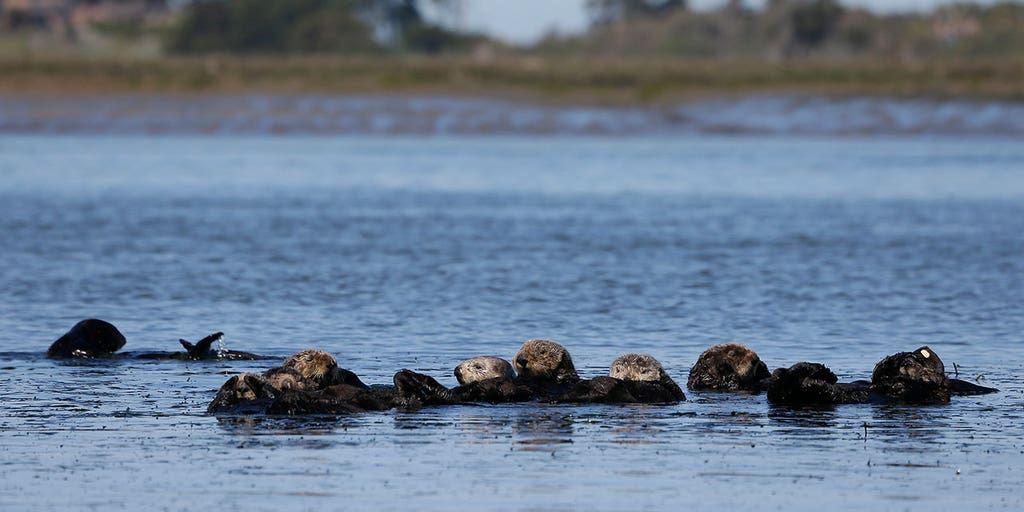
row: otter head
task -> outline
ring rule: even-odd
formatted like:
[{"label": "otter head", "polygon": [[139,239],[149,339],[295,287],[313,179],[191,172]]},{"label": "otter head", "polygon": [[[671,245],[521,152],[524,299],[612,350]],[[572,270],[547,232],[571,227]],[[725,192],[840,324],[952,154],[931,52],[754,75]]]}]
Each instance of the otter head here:
[{"label": "otter head", "polygon": [[503,380],[511,381],[516,377],[511,364],[502,358],[490,356],[481,356],[466,360],[461,363],[455,368],[454,373],[460,385],[464,385],[473,382],[490,379],[499,378]]},{"label": "otter head", "polygon": [[618,357],[612,364],[610,368],[609,376],[617,379],[635,381],[658,381],[667,376],[659,361],[650,355],[644,354],[630,353]]},{"label": "otter head", "polygon": [[561,345],[553,341],[540,339],[535,339],[525,342],[515,356],[513,363],[516,371],[521,379],[532,380],[553,381],[561,383],[573,381],[579,379],[568,351]]},{"label": "otter head", "polygon": [[772,373],[771,380],[767,388],[767,396],[769,403],[776,404],[807,405],[823,405],[836,403],[833,386],[838,380],[837,376],[827,367],[821,363],[799,362],[788,368],[778,368]]},{"label": "otter head", "polygon": [[240,403],[262,399],[273,399],[280,393],[262,375],[248,373],[231,377],[222,385],[214,399],[208,406],[208,412],[213,413],[223,409]]},{"label": "otter head", "polygon": [[756,389],[762,380],[770,377],[767,365],[761,361],[757,353],[745,346],[738,344],[719,344],[711,347],[702,353],[690,371],[687,385],[690,390],[709,390],[726,391],[749,390]]},{"label": "otter head", "polygon": [[337,361],[333,356],[326,352],[319,350],[308,349],[297,353],[284,361],[282,367],[297,370],[301,375],[314,383],[318,389],[325,386],[334,369],[337,368]]},{"label": "otter head", "polygon": [[124,346],[127,341],[114,325],[100,319],[86,319],[77,323],[66,333],[52,344],[47,351],[47,357],[54,358],[85,358],[109,356]]},{"label": "otter head", "polygon": [[872,388],[891,398],[907,402],[945,402],[949,400],[949,391],[946,382],[944,366],[941,359],[927,345],[912,352],[902,352],[886,357],[875,366],[872,377]]}]

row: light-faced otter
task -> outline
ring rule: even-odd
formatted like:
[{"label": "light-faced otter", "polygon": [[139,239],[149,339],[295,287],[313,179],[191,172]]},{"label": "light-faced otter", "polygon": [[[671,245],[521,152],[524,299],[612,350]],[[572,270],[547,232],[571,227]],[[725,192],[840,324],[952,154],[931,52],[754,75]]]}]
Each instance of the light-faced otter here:
[{"label": "light-faced otter", "polygon": [[463,361],[454,370],[455,377],[461,386],[470,383],[489,379],[498,378],[509,380],[514,380],[516,376],[511,363],[499,357],[491,356],[480,356]]},{"label": "light-faced otter", "polygon": [[447,388],[431,377],[409,370],[401,370],[395,374],[394,380],[399,396],[404,398],[409,404],[420,405],[434,405],[455,404],[471,402],[485,402],[494,403],[527,401],[535,397],[528,387],[517,384],[515,374],[509,361],[493,356],[480,356],[463,361],[456,368],[454,373],[460,385],[453,388]]},{"label": "light-faced otter", "polygon": [[85,358],[108,357],[125,345],[126,339],[115,326],[105,321],[97,319],[87,319],[79,322],[50,346],[47,352],[47,357],[56,359],[67,358]]},{"label": "light-faced otter", "polygon": [[216,332],[202,339],[194,344],[182,338],[178,341],[187,352],[155,352],[139,354],[137,357],[141,359],[180,360],[194,361],[207,360],[253,360],[268,359],[267,357],[241,351],[223,349],[213,349],[212,344],[221,341],[225,335],[221,332]]},{"label": "light-faced otter", "polygon": [[687,387],[692,390],[726,391],[733,392],[738,391],[758,393],[764,390],[771,375],[765,363],[761,361],[757,353],[743,345],[731,343],[712,346],[703,352],[689,372]]},{"label": "light-faced otter", "polygon": [[618,357],[612,364],[607,375],[578,381],[574,387],[557,400],[565,402],[610,403],[672,403],[686,400],[685,394],[654,357],[646,354],[629,353]]},{"label": "light-faced otter", "polygon": [[650,355],[631,353],[622,355],[615,360],[610,367],[609,376],[623,381],[637,402],[650,403],[686,401],[685,394],[675,381],[666,372],[659,361]]},{"label": "light-faced otter", "polygon": [[[579,379],[568,351],[562,346],[549,340],[530,340],[525,343],[515,357],[518,378],[514,378],[498,361],[480,361],[493,358],[473,358],[462,363],[456,373],[462,385],[449,389],[430,377],[407,370],[399,371],[394,378],[400,394],[425,405],[476,402],[518,402],[532,400],[581,403],[665,403],[686,400],[683,392],[653,357],[641,354],[627,354],[615,360],[610,371],[611,375],[585,379]],[[473,380],[463,379],[467,366],[473,366],[478,373]]]},{"label": "light-faced otter", "polygon": [[540,339],[530,339],[523,344],[513,359],[514,374],[508,371],[500,358],[473,358],[460,363],[455,372],[461,385],[454,388],[447,388],[431,377],[405,369],[396,373],[394,379],[399,395],[405,399],[424,405],[455,404],[473,402],[484,402],[495,403],[528,401],[537,399],[555,401],[573,388],[580,380],[568,351],[561,345],[553,341]]},{"label": "light-faced otter", "polygon": [[972,395],[992,393],[998,390],[947,377],[941,359],[928,347],[922,347],[912,352],[902,352],[885,357],[875,366],[871,381],[857,381],[850,383],[837,383],[837,378],[828,368],[819,363],[798,363],[789,368],[775,370],[767,389],[769,403],[791,405],[829,405],[872,402],[878,403],[931,404],[948,403],[951,395]]}]

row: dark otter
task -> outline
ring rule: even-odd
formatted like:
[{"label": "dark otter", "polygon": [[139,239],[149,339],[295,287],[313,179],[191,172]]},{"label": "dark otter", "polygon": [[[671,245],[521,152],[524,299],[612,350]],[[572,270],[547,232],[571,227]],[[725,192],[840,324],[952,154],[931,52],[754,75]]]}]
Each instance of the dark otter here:
[{"label": "dark otter", "polygon": [[727,391],[738,391],[758,393],[764,390],[771,375],[765,363],[761,361],[757,353],[743,345],[731,343],[712,346],[703,352],[690,370],[687,385],[692,390]]},{"label": "dark otter", "polygon": [[774,371],[767,387],[767,398],[769,403],[779,405],[830,405],[850,403],[864,403],[870,400],[870,384],[864,381],[847,384],[839,384],[836,375],[825,365],[818,363],[800,362],[788,368],[779,368]]},{"label": "dark otter", "polygon": [[105,321],[97,319],[87,319],[79,322],[50,346],[47,352],[47,358],[83,358],[108,357],[125,345],[126,339],[115,326]]},{"label": "dark otter", "polygon": [[205,337],[195,344],[179,338],[179,342],[187,352],[156,352],[139,354],[137,357],[141,359],[167,359],[196,361],[201,360],[253,360],[268,359],[267,357],[240,351],[215,349],[211,348],[214,342],[220,342],[224,336],[223,332],[218,332]]},{"label": "dark otter", "polygon": [[972,395],[996,392],[998,390],[947,377],[941,359],[928,347],[922,347],[912,352],[902,352],[885,357],[875,366],[871,381],[857,381],[850,383],[837,383],[837,378],[827,367],[818,363],[798,363],[787,369],[776,369],[768,386],[768,402],[774,404],[797,405],[829,405],[872,402],[881,403],[932,404],[948,403],[951,395]]},{"label": "dark otter", "polygon": [[950,379],[945,376],[944,364],[935,352],[925,345],[912,352],[901,352],[882,359],[874,368],[871,384],[872,391],[884,397],[889,401],[904,403],[947,403],[952,395],[977,395],[998,392],[998,389],[981,386],[957,379]]},{"label": "dark otter", "polygon": [[247,373],[240,375],[232,376],[221,386],[216,395],[207,408],[208,413],[222,413],[247,414],[264,413],[282,392],[274,386],[262,375]]}]

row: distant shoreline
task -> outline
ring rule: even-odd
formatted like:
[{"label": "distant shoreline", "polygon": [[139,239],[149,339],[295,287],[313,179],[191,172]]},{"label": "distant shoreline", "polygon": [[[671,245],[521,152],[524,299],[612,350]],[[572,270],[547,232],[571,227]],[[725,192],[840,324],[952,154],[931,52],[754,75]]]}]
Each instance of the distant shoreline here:
[{"label": "distant shoreline", "polygon": [[953,135],[1024,136],[1024,104],[997,100],[924,99],[872,96],[839,96],[804,94],[752,94],[643,105],[577,105],[439,94],[211,93],[194,94],[136,92],[93,94],[0,94],[0,134],[164,135],[175,134],[296,135],[529,135],[607,135],[638,136],[661,135]]},{"label": "distant shoreline", "polygon": [[728,61],[582,59],[550,59],[527,57],[486,60],[467,58],[418,58],[252,57],[218,56],[211,57],[128,60],[10,58],[0,59],[0,94],[45,96],[125,94],[206,95],[261,94],[434,95],[528,101],[535,103],[586,106],[658,106],[696,99],[763,94],[804,94],[824,96],[876,96],[908,98],[998,100],[1024,103],[1024,60],[984,60],[949,62],[825,62],[803,61],[779,63]]}]

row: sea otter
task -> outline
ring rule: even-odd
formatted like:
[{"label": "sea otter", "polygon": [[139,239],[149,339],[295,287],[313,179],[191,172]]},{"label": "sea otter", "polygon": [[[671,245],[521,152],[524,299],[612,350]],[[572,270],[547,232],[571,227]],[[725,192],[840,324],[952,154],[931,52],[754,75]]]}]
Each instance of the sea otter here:
[{"label": "sea otter", "polygon": [[[475,358],[462,363],[456,373],[462,385],[449,389],[430,377],[406,369],[396,374],[395,381],[401,395],[417,400],[426,405],[474,402],[517,402],[533,400],[580,403],[646,403],[675,402],[686,400],[683,392],[653,357],[641,354],[627,354],[617,359],[612,365],[609,376],[602,376],[591,379],[579,379],[568,351],[561,345],[549,340],[528,340],[514,358],[519,375],[515,379],[493,358]],[[489,369],[470,381],[459,377],[465,366],[472,366],[479,372],[483,369]]]},{"label": "sea otter", "polygon": [[108,357],[125,345],[126,340],[122,333],[112,324],[98,319],[86,319],[75,324],[69,331],[54,342],[47,351],[47,357],[56,359],[67,358],[85,358]]},{"label": "sea otter", "polygon": [[888,356],[876,364],[872,374],[871,387],[873,392],[883,396],[889,401],[904,403],[947,403],[952,395],[976,395],[998,392],[998,389],[978,385],[958,379],[951,379],[946,377],[943,363],[936,353],[925,345],[912,352],[902,352]]},{"label": "sea otter", "polygon": [[405,369],[396,373],[394,379],[399,395],[405,399],[424,405],[456,404],[471,402],[486,402],[493,403],[530,401],[535,399],[554,401],[572,389],[580,380],[568,351],[561,345],[553,341],[540,339],[530,339],[523,344],[513,359],[514,373],[510,372],[501,359],[489,356],[463,361],[456,369],[456,376],[461,385],[454,388],[447,388],[429,376]]},{"label": "sea otter", "polygon": [[179,339],[179,343],[185,348],[186,352],[149,352],[140,354],[136,357],[141,359],[180,360],[196,361],[201,360],[251,360],[268,359],[267,357],[247,352],[212,348],[214,342],[220,342],[224,336],[224,332],[216,332],[202,339],[194,344],[183,339]]},{"label": "sea otter", "polygon": [[787,369],[776,369],[767,388],[768,403],[790,405],[831,405],[855,403],[868,403],[940,404],[949,402],[951,395],[973,395],[997,392],[997,389],[981,386],[957,379],[950,379],[945,376],[944,364],[930,347],[922,347],[912,352],[902,352],[886,357],[876,364],[871,381],[857,381],[850,383],[837,383],[837,377],[826,367],[819,363],[798,363]]},{"label": "sea otter", "polygon": [[401,404],[396,389],[391,386],[366,386],[355,373],[338,367],[336,359],[326,352],[312,349],[302,351],[286,359],[282,366],[266,371],[261,375],[247,374],[230,378],[220,389],[207,410],[211,413],[232,413],[249,414],[258,413],[292,415],[315,414],[345,414],[369,410],[385,410]]},{"label": "sea otter", "polygon": [[505,379],[509,381],[514,380],[516,376],[512,364],[502,358],[494,356],[479,356],[464,361],[457,366],[454,371],[455,376],[460,385],[464,385],[473,382],[495,378]]},{"label": "sea otter", "polygon": [[690,370],[687,385],[690,390],[699,390],[761,393],[765,388],[771,375],[766,364],[762,362],[756,352],[743,345],[731,343],[715,345],[704,351]]},{"label": "sea otter", "polygon": [[434,405],[455,404],[471,402],[487,402],[492,403],[528,401],[535,397],[533,393],[528,387],[518,384],[511,364],[502,358],[491,356],[480,356],[463,361],[457,366],[454,373],[460,385],[453,388],[448,388],[429,376],[408,370],[401,370],[395,374],[394,381],[398,394],[411,404],[421,405]]},{"label": "sea otter", "polygon": [[863,403],[870,400],[870,383],[863,381],[846,384],[840,384],[835,374],[825,365],[818,363],[800,362],[788,368],[779,368],[774,371],[767,387],[767,399],[769,403],[779,405],[830,405],[852,403]]},{"label": "sea otter", "polygon": [[588,403],[672,403],[686,400],[685,395],[678,385],[664,370],[659,361],[650,355],[631,353],[618,357],[611,365],[608,376],[601,376],[590,379],[581,380],[569,391],[556,400],[563,402]]},{"label": "sea otter", "polygon": [[638,402],[649,403],[686,401],[685,394],[675,381],[666,372],[659,361],[650,355],[630,353],[622,355],[615,360],[610,367],[609,376],[624,381],[630,392]]}]

